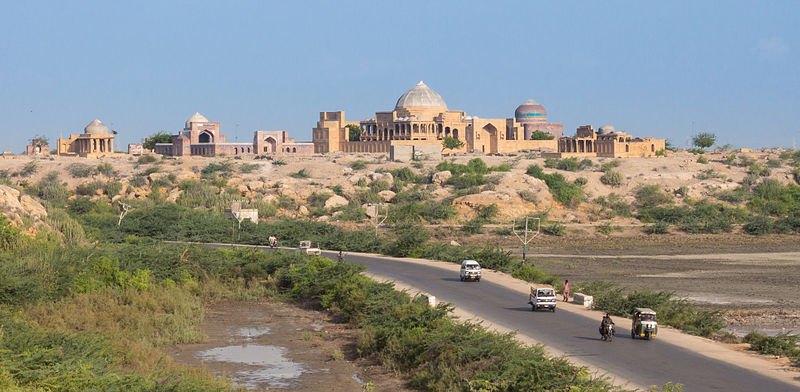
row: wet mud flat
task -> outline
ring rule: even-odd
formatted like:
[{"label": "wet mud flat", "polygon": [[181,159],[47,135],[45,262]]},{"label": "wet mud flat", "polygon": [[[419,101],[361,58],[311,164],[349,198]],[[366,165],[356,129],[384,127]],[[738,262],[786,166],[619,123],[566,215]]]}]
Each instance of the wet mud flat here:
[{"label": "wet mud flat", "polygon": [[201,324],[202,332],[208,337],[201,343],[174,346],[163,350],[177,362],[188,366],[205,368],[217,376],[231,379],[235,385],[251,390],[310,391],[360,391],[371,388],[379,390],[410,391],[406,380],[386,371],[375,361],[357,358],[355,342],[360,332],[344,324],[334,322],[327,313],[309,309],[301,304],[291,304],[267,301],[235,301],[214,304],[207,307],[204,320]]}]

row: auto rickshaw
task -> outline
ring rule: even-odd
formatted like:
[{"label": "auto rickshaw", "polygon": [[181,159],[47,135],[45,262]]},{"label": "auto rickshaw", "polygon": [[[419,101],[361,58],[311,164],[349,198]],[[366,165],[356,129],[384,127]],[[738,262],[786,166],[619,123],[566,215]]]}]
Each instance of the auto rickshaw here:
[{"label": "auto rickshaw", "polygon": [[634,339],[638,337],[642,337],[648,340],[657,336],[658,329],[656,317],[656,312],[648,308],[634,308],[631,332],[631,338]]}]

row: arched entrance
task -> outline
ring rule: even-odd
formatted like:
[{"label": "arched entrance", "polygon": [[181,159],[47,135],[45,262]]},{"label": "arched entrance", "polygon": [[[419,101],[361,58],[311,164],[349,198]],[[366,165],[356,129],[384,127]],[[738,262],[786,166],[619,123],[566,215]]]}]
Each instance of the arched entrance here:
[{"label": "arched entrance", "polygon": [[277,141],[274,137],[270,136],[264,140],[266,144],[264,146],[264,153],[270,153],[277,152]]},{"label": "arched entrance", "polygon": [[212,143],[213,141],[213,135],[208,131],[204,131],[200,133],[198,139],[200,144],[201,143]]},{"label": "arched entrance", "polygon": [[[489,153],[498,153],[498,129],[491,124],[488,124],[483,127],[483,131],[488,132],[489,144]],[[457,135],[457,130],[454,130],[454,135]]]}]

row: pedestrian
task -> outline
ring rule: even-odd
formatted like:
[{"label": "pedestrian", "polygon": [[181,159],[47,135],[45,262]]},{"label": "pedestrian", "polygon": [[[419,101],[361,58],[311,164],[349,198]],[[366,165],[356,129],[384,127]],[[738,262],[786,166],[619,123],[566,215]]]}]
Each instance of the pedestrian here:
[{"label": "pedestrian", "polygon": [[568,280],[565,280],[563,287],[563,300],[564,302],[568,302],[569,300],[569,285]]}]

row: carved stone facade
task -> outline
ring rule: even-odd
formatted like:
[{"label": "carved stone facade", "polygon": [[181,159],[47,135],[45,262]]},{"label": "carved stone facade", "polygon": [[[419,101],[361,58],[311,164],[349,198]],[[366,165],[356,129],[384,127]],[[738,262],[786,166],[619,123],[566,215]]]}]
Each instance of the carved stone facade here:
[{"label": "carved stone facade", "polygon": [[26,154],[29,156],[50,155],[50,147],[45,140],[44,142],[34,140],[31,144],[26,147]]},{"label": "carved stone facade", "polygon": [[[463,141],[464,145],[459,151],[472,151],[488,153],[501,153],[535,149],[556,150],[556,138],[561,136],[563,125],[556,123],[548,123],[544,108],[534,101],[528,101],[518,107],[514,118],[504,119],[481,119],[457,110],[449,110],[441,96],[421,82],[399,98],[393,111],[375,112],[375,118],[361,121],[346,121],[344,112],[321,112],[316,126],[311,130],[315,152],[324,153],[337,151],[348,152],[390,152],[392,146],[412,145],[416,146],[441,145],[444,138],[450,137]],[[554,140],[529,140],[535,130],[551,134]],[[359,126],[362,131],[358,140],[350,141],[348,126]]]},{"label": "carved stone facade", "polygon": [[112,155],[114,152],[114,132],[109,132],[108,127],[104,125],[101,121],[95,118],[92,122],[85,127],[83,134],[71,134],[69,139],[64,139],[60,136],[57,142],[57,153],[61,156],[77,156],[89,158],[95,158]]}]

